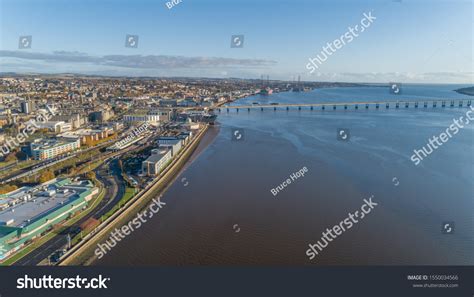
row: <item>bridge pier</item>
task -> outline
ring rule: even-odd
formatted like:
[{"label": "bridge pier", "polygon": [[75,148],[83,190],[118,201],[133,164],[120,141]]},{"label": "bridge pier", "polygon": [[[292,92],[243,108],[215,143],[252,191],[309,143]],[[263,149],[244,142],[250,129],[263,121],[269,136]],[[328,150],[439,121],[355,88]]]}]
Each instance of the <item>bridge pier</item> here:
[{"label": "bridge pier", "polygon": [[[398,109],[403,107],[407,109],[411,107],[418,108],[427,108],[432,106],[434,108],[438,107],[438,102],[434,100],[429,100],[425,101],[395,101],[369,102],[360,104],[360,102],[342,103],[342,102],[311,104],[284,104],[271,106],[275,104],[256,106],[252,105],[232,106],[221,106],[213,108],[214,112],[225,112],[229,113],[233,108],[236,113],[240,113],[240,109],[245,110],[250,113],[252,109],[256,110],[259,108],[263,113],[264,109],[273,107],[274,112],[278,109],[283,110],[283,108],[287,111],[294,110],[290,107],[295,107],[298,111],[309,110],[318,110],[319,106],[323,110],[330,109],[337,110],[338,107],[348,110],[354,105],[354,110],[363,109],[365,104],[365,109],[369,110],[370,105],[374,105],[375,109],[380,110],[384,105],[386,109],[394,108]],[[442,108],[450,107],[453,108],[471,107],[472,99],[447,99],[439,101]]]},{"label": "bridge pier", "polygon": [[467,106],[470,107],[471,105],[471,100],[468,100],[467,102]]}]

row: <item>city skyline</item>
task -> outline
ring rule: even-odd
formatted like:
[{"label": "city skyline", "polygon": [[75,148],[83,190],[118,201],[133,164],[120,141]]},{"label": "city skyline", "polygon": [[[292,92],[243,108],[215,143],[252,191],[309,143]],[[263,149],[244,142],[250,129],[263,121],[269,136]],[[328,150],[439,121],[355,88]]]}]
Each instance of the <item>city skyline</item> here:
[{"label": "city skyline", "polygon": [[0,296],[46,296],[64,293],[70,296],[283,296],[372,297],[389,296],[467,296],[473,292],[474,239],[473,210],[474,127],[473,0],[0,0],[0,265],[3,269]]},{"label": "city skyline", "polygon": [[[228,1],[224,4],[217,1],[183,1],[169,9],[165,1],[101,1],[93,3],[89,1],[50,1],[40,4],[30,0],[17,1],[1,0],[2,27],[0,49],[0,72],[35,73],[72,73],[94,75],[175,77],[258,78],[263,74],[273,79],[291,80],[300,76],[303,81],[335,81],[381,83],[396,81],[406,83],[452,83],[467,84],[473,82],[472,59],[472,4],[468,1],[433,1],[427,5],[426,1],[339,1],[322,3],[278,1],[278,5],[269,5],[269,1]],[[306,67],[309,59],[315,57],[323,47],[337,39],[362,18],[365,13],[372,13],[377,19],[365,32],[335,52],[311,75]],[[18,49],[19,36],[32,36],[32,48]],[[244,35],[243,48],[231,48],[231,35]],[[125,47],[126,35],[138,35],[138,47]]]}]

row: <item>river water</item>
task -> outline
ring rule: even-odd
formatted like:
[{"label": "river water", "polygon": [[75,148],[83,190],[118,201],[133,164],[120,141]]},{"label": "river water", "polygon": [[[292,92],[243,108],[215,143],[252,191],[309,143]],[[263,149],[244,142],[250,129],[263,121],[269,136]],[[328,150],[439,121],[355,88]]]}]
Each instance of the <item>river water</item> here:
[{"label": "river water", "polygon": [[[440,108],[435,108],[391,108],[325,111],[247,110],[223,112],[218,116],[219,126],[210,131],[202,145],[211,142],[182,173],[163,196],[166,206],[149,221],[117,244],[112,250],[93,265],[470,265],[474,265],[473,158],[474,123],[465,127],[416,166],[410,159],[414,149],[421,149],[433,135],[439,135],[453,123],[453,119],[465,115],[469,108]],[[437,85],[404,85],[400,96],[389,94],[388,89],[379,87],[337,88],[319,89],[305,93],[279,93],[267,97],[255,96],[239,100],[236,104],[269,103],[305,103],[421,99],[467,98],[452,91],[463,86]],[[365,218],[334,240],[312,261],[306,255],[308,244],[317,242],[327,228],[331,228],[359,208],[371,195],[378,204]],[[309,169],[307,173],[290,184],[275,196],[270,192],[302,167]],[[446,222],[453,224],[454,234],[444,234],[441,227]],[[350,138],[346,141],[337,140],[337,129],[344,129]],[[241,136],[238,141],[232,136],[236,129]]]}]

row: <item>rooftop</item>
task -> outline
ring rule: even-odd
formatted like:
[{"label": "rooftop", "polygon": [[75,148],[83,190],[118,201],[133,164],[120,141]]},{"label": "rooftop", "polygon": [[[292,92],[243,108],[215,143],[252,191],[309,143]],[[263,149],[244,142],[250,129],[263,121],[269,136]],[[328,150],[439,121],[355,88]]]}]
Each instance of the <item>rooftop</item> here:
[{"label": "rooftop", "polygon": [[170,150],[163,150],[149,156],[144,162],[156,163],[157,162],[161,160],[169,151]]},{"label": "rooftop", "polygon": [[32,149],[47,149],[66,144],[73,142],[75,142],[75,139],[74,141],[68,140],[60,140],[62,141],[55,139],[42,139],[40,140],[36,140],[38,141],[31,144]]},{"label": "rooftop", "polygon": [[0,211],[0,225],[7,225],[13,227],[23,227],[31,223],[61,207],[65,204],[69,203],[79,198],[80,194],[90,189],[93,185],[88,181],[71,182],[69,179],[64,179],[57,182],[48,184],[43,184],[33,188],[28,187],[24,187],[0,197],[3,202],[9,203],[8,207]]}]

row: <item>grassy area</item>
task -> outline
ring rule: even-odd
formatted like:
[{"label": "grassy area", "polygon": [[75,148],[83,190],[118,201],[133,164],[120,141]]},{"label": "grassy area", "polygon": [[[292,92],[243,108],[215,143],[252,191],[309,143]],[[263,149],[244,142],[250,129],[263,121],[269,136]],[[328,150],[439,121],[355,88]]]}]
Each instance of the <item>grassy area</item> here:
[{"label": "grassy area", "polygon": [[[25,161],[19,161],[18,164],[17,164],[11,168],[0,173],[0,176],[5,176],[11,174],[11,173],[26,167],[32,165],[36,163],[38,163],[38,161],[34,160],[29,160]],[[13,163],[15,163],[15,161],[10,161],[12,162],[0,162],[0,169]]]},{"label": "grassy area", "polygon": [[5,194],[13,191],[17,189],[18,187],[15,185],[11,185],[7,184],[5,185],[0,185],[0,194]]},{"label": "grassy area", "polygon": [[[104,197],[106,192],[101,184],[99,195],[94,199],[92,204],[86,210],[82,212],[78,215],[72,218],[67,221],[56,231],[50,232],[34,241],[30,244],[0,264],[2,266],[6,266],[11,265],[45,243],[56,235],[56,234],[61,232],[67,228],[73,225],[82,218],[91,212],[95,207]],[[98,183],[97,179],[94,181]]]},{"label": "grassy area", "polygon": [[103,160],[98,160],[98,161],[83,165],[79,168],[76,168],[76,171],[72,174],[73,176],[83,174],[90,171],[94,170],[102,164],[103,164]]},{"label": "grassy area", "polygon": [[128,201],[136,194],[136,190],[135,188],[127,187],[124,194],[120,200],[118,204],[117,203],[114,207],[101,217],[101,221],[103,221],[107,219],[109,217],[115,212]]},{"label": "grassy area", "polygon": [[108,137],[100,139],[100,140],[95,141],[91,144],[86,144],[82,146],[89,147],[97,146],[102,144],[108,141],[115,139],[117,139],[117,134],[114,133],[114,134]]},{"label": "grassy area", "polygon": [[[45,171],[56,171],[68,167],[75,166],[79,163],[85,161],[90,161],[96,159],[100,154],[99,149],[95,149],[88,152],[82,153],[69,159],[43,169],[31,176],[23,177],[20,181],[25,183],[32,182],[36,182],[38,177]],[[76,167],[71,173],[71,175],[78,175]],[[89,172],[88,165],[83,165],[84,167],[81,166],[82,169],[86,168]],[[102,158],[98,161],[102,162]]]},{"label": "grassy area", "polygon": [[[185,165],[199,144],[202,137],[207,129],[200,133],[198,138],[192,141],[190,146],[185,148],[185,149],[178,157],[176,161],[152,187],[131,205],[127,208],[116,218],[96,234],[90,238],[86,243],[63,260],[59,265],[63,266],[68,265],[86,265],[95,257],[92,255],[94,244],[98,243],[102,240],[104,235],[113,228],[118,226],[129,220],[133,217],[151,201],[151,199],[166,190],[171,184],[171,182]],[[101,219],[105,219],[105,214]],[[127,199],[132,199],[131,197]]]},{"label": "grassy area", "polygon": [[[106,192],[101,184],[99,195],[87,209],[75,217],[71,218],[62,225],[57,232],[51,232],[39,238],[3,262],[0,265],[11,265],[45,243],[52,238],[58,233],[75,224],[79,220],[91,212],[95,207],[104,197]],[[99,153],[98,149],[80,155],[61,163],[48,168],[50,170],[55,170],[55,167],[61,167],[76,163],[81,160],[91,159]],[[82,174],[95,169],[103,163],[102,158],[97,161],[80,167],[79,172],[74,172],[74,175]],[[135,193],[135,189],[132,187],[130,192],[128,188],[121,200],[119,205],[122,205],[132,197]],[[77,236],[73,238],[72,244],[76,243],[81,239]],[[97,179],[93,181],[97,184],[100,183]]]},{"label": "grassy area", "polygon": [[13,160],[9,161],[0,161],[0,168],[7,166],[16,162],[18,160]]}]

